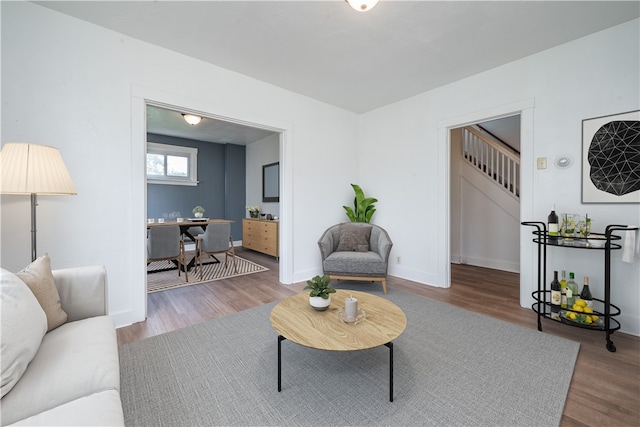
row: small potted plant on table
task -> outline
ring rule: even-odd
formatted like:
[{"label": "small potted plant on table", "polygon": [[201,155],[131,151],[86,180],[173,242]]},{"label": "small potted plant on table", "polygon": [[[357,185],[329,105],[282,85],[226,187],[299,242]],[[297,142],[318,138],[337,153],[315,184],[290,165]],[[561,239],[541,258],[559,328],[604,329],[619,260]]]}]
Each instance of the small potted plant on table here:
[{"label": "small potted plant on table", "polygon": [[205,211],[205,209],[204,208],[200,206],[196,206],[192,211],[196,219],[197,218],[202,218]]},{"label": "small potted plant on table", "polygon": [[328,287],[330,280],[329,274],[321,276],[316,276],[307,282],[307,286],[302,290],[311,290],[309,300],[311,306],[318,311],[323,311],[327,309],[331,302],[331,298],[330,294],[336,292],[336,290]]}]

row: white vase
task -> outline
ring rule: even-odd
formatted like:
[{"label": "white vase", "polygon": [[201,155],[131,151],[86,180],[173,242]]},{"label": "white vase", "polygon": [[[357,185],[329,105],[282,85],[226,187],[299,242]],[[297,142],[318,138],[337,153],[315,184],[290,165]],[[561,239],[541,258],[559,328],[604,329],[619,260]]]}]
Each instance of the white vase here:
[{"label": "white vase", "polygon": [[317,297],[309,297],[309,301],[311,306],[317,311],[322,311],[326,310],[329,306],[331,302],[331,296],[329,295],[327,299],[325,299],[321,297],[315,296]]},{"label": "white vase", "polygon": [[198,212],[194,214],[195,218],[201,218],[203,217],[203,213],[202,212]]}]

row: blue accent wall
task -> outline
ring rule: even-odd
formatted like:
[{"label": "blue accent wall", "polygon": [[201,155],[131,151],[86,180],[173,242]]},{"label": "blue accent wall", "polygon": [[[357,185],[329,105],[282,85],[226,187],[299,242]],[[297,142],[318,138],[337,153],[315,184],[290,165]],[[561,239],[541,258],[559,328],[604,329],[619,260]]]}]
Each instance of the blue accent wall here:
[{"label": "blue accent wall", "polygon": [[235,240],[240,240],[242,236],[242,220],[245,216],[246,183],[245,146],[230,144],[220,144],[167,136],[154,134],[147,134],[147,141],[164,144],[196,148],[198,149],[198,186],[192,186],[153,184],[147,184],[147,217],[152,218],[163,218],[170,220],[180,217],[187,218],[193,217],[192,209],[199,204],[205,209],[204,217],[229,219],[233,221],[231,232]]}]

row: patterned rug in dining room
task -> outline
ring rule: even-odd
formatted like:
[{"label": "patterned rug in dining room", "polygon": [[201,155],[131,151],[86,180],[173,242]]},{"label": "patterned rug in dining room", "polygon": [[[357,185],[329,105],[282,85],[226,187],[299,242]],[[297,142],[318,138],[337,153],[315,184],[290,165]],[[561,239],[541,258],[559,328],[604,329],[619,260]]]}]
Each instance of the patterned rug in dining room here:
[{"label": "patterned rug in dining room", "polygon": [[[147,266],[147,292],[150,293],[187,286],[228,278],[268,271],[269,269],[246,259],[236,256],[237,273],[234,269],[230,258],[226,270],[224,267],[224,253],[217,257],[223,261],[219,263],[209,263],[203,264],[203,277],[200,281],[200,271],[193,267],[189,272],[189,282],[185,282],[184,272],[179,276],[176,268],[168,269],[166,267],[174,266],[167,261],[154,261]],[[187,259],[192,259],[192,254],[187,253]]]}]

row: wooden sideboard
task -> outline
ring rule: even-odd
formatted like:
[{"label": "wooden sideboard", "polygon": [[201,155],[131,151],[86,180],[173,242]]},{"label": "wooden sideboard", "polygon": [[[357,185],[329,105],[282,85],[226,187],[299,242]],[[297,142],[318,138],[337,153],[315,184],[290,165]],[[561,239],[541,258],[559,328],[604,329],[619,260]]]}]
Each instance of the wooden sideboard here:
[{"label": "wooden sideboard", "polygon": [[264,220],[245,218],[243,221],[243,229],[242,244],[243,248],[249,249],[279,258],[279,220]]}]

